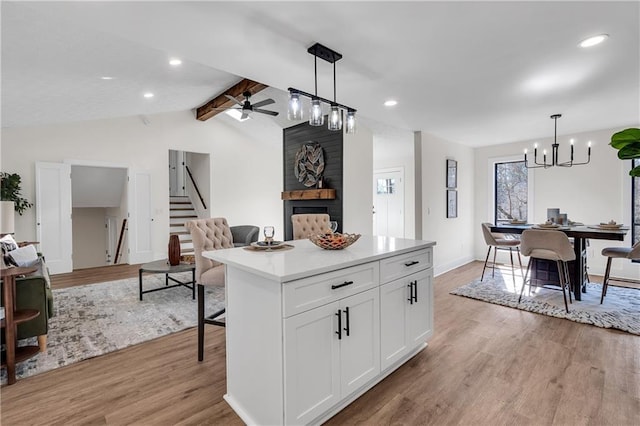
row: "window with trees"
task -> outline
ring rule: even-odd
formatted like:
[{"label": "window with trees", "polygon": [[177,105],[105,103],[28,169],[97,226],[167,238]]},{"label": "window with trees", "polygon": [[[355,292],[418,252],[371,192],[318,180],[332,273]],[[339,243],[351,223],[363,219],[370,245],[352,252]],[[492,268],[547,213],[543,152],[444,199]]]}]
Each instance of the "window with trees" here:
[{"label": "window with trees", "polygon": [[525,165],[525,161],[514,161],[512,162],[499,162],[494,164],[494,192],[495,196],[494,205],[495,218],[494,219],[496,224],[508,222],[512,220],[528,220],[528,170]]}]

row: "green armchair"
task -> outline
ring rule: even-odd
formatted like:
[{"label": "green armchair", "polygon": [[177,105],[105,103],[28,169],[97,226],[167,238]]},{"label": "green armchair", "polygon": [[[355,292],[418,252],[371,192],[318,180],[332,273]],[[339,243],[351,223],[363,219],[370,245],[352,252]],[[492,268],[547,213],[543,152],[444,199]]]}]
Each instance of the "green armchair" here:
[{"label": "green armchair", "polygon": [[50,285],[50,280],[47,267],[42,256],[35,266],[39,269],[32,273],[16,279],[16,309],[36,309],[40,311],[40,315],[32,320],[19,324],[17,328],[17,338],[22,339],[38,336],[38,344],[41,352],[46,351],[46,341],[48,330],[48,321],[53,315],[53,297]]}]

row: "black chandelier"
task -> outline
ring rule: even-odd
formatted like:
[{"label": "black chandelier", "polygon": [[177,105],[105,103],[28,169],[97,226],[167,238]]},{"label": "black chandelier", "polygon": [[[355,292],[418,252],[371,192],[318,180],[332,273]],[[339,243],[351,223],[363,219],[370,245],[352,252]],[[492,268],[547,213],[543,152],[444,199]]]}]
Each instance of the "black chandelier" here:
[{"label": "black chandelier", "polygon": [[[314,56],[314,70],[315,92],[312,94],[293,88],[288,88],[290,95],[287,115],[289,120],[301,120],[303,117],[303,112],[300,100],[300,96],[304,96],[311,99],[311,105],[309,113],[309,124],[312,126],[322,126],[324,123],[324,116],[322,108],[322,103],[330,104],[330,111],[328,121],[328,129],[336,131],[342,130],[343,118],[344,111],[346,111],[346,121],[345,128],[347,133],[351,134],[355,133],[356,128],[355,117],[356,110],[348,106],[336,102],[336,67],[335,63],[342,58],[342,55],[316,42],[313,46],[309,47],[307,51]],[[319,57],[328,62],[333,64],[333,101],[317,96],[317,58]]]},{"label": "black chandelier", "polygon": [[547,150],[543,149],[543,158],[542,163],[538,163],[537,150],[537,142],[534,146],[534,165],[529,165],[527,157],[528,150],[524,149],[524,162],[526,168],[548,168],[556,166],[563,167],[571,167],[575,165],[582,165],[590,163],[591,147],[591,141],[588,142],[587,161],[583,162],[574,162],[574,140],[570,139],[570,161],[558,162],[558,153],[559,145],[557,142],[557,119],[561,117],[561,114],[554,114],[549,117],[554,120],[554,142],[552,145],[551,158],[551,162],[547,164]]}]

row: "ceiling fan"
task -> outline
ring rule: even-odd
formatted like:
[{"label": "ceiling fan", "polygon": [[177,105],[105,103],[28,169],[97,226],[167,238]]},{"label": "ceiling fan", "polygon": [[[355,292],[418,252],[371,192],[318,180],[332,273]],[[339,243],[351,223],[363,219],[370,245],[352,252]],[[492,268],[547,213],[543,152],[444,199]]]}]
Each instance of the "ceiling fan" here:
[{"label": "ceiling fan", "polygon": [[262,107],[276,102],[272,99],[267,99],[251,104],[249,99],[252,95],[250,92],[246,91],[242,94],[245,98],[244,102],[239,101],[234,97],[230,95],[225,94],[224,96],[235,103],[237,106],[229,109],[234,109],[239,111],[242,113],[241,120],[248,118],[249,114],[253,112],[265,114],[273,116],[277,116],[279,114],[278,112],[262,109],[260,108]]}]

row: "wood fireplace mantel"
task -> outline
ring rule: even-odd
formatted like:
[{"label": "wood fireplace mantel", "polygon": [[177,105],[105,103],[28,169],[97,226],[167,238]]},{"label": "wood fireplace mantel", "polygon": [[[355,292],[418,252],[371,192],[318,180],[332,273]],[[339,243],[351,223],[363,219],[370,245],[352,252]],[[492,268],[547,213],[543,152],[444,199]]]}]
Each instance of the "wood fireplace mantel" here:
[{"label": "wood fireplace mantel", "polygon": [[306,190],[301,190],[285,191],[281,193],[281,200],[306,200],[329,199],[336,199],[336,189],[308,189]]}]

